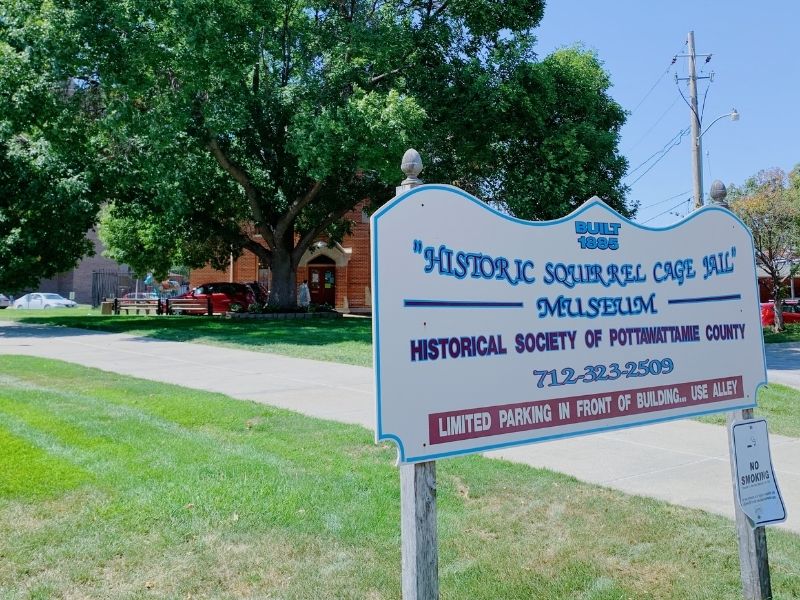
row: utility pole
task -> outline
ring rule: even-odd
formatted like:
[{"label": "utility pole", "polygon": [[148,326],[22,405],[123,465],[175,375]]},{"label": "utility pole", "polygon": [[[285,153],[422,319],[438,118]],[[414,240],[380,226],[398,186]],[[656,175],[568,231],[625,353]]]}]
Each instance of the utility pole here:
[{"label": "utility pole", "polygon": [[689,88],[691,109],[692,158],[693,170],[693,181],[694,203],[695,210],[703,205],[702,144],[700,137],[700,121],[698,109],[697,96],[696,57],[694,38],[694,31],[688,33]]},{"label": "utility pole", "polygon": [[703,56],[710,57],[710,54],[696,54],[694,36],[694,31],[689,31],[688,36],[688,54],[679,56],[688,58],[688,78],[676,78],[676,80],[688,80],[689,84],[690,103],[691,133],[693,178],[693,186],[694,208],[697,209],[703,206],[703,184],[702,161],[701,128],[700,115],[698,110],[697,93],[697,80],[711,77],[696,77],[696,56]]}]

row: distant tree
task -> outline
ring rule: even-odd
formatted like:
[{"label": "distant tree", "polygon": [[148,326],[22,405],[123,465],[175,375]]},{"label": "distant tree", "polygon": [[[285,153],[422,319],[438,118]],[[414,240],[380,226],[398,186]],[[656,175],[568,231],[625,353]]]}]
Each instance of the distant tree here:
[{"label": "distant tree", "polygon": [[94,176],[90,168],[92,160],[88,158],[87,120],[91,117],[86,105],[87,94],[81,101],[73,95],[67,81],[54,78],[49,57],[36,53],[17,35],[18,31],[0,8],[0,290],[13,293],[24,288],[37,286],[39,279],[74,267],[78,259],[93,250],[85,234],[93,226],[99,202],[93,188]]},{"label": "distant tree", "polygon": [[95,141],[98,145],[98,166],[108,204],[103,235],[116,257],[130,264],[162,270],[169,263],[196,265],[209,259],[218,266],[247,248],[272,268],[273,295],[284,305],[295,304],[295,271],[304,253],[318,237],[347,231],[343,216],[365,197],[376,206],[388,199],[399,179],[398,162],[407,147],[416,147],[425,159],[427,181],[454,183],[525,218],[561,217],[595,193],[625,215],[631,214],[620,181],[627,165],[616,149],[625,112],[607,95],[610,82],[596,56],[579,48],[561,50],[539,62],[534,52],[534,32],[543,14],[543,0],[432,0],[428,3],[405,0],[193,0],[129,0],[125,2],[50,0],[32,12],[31,3],[10,3],[25,20],[24,32],[31,48],[57,58],[55,77],[73,78],[81,91],[98,89],[103,99]]},{"label": "distant tree", "polygon": [[757,263],[770,278],[772,296],[775,308],[775,321],[774,330],[778,332],[784,329],[782,314],[786,278],[795,272],[794,266],[799,256],[800,243],[800,173],[797,166],[788,177],[782,169],[775,168],[761,171],[746,181],[742,187],[733,186],[730,192],[731,208],[751,230],[754,241]]}]

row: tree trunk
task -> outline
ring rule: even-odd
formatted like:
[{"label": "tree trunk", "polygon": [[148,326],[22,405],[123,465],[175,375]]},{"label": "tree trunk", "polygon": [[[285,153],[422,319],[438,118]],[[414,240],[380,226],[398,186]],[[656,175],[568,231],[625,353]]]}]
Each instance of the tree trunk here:
[{"label": "tree trunk", "polygon": [[783,305],[780,287],[780,282],[777,277],[773,276],[773,298],[775,318],[774,323],[774,332],[779,333],[785,329],[782,313]]},{"label": "tree trunk", "polygon": [[291,251],[286,251],[281,249],[273,251],[271,266],[271,275],[270,304],[285,309],[295,309],[297,306],[296,291],[296,265],[293,264],[291,258]]},{"label": "tree trunk", "polygon": [[775,333],[783,331],[785,327],[783,317],[782,315],[783,303],[781,299],[775,299],[774,304],[774,311],[775,315],[774,328]]}]

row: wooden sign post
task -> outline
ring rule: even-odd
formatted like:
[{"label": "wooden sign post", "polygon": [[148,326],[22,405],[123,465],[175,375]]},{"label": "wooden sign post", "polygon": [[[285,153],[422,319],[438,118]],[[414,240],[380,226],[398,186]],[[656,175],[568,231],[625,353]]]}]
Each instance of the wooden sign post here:
[{"label": "wooden sign post", "polygon": [[[436,475],[435,460],[420,463],[400,465],[401,510],[402,593],[404,600],[436,600],[439,596],[438,573],[438,546],[436,504]],[[419,186],[423,183],[418,177],[423,168],[421,158],[415,150],[407,150],[402,159],[401,168],[407,178],[396,189],[397,195]]]},{"label": "wooden sign post", "polygon": [[438,600],[438,545],[436,507],[436,464],[434,460],[420,463],[400,465],[401,505],[402,584],[402,593],[404,600]]}]

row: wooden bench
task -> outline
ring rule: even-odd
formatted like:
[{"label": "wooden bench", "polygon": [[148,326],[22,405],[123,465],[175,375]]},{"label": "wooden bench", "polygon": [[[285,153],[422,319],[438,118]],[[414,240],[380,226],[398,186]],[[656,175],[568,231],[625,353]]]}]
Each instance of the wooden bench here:
[{"label": "wooden bench", "polygon": [[114,300],[114,313],[118,315],[123,311],[127,315],[132,313],[137,314],[144,314],[148,315],[152,312],[158,315],[162,314],[162,304],[159,299],[143,300],[138,300],[119,298]]},{"label": "wooden bench", "polygon": [[213,311],[211,299],[203,300],[199,300],[191,298],[166,299],[165,313],[170,315],[191,314],[213,316]]}]

